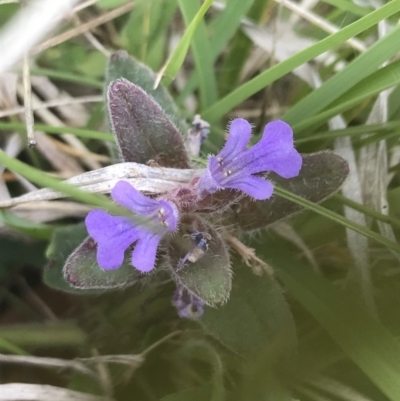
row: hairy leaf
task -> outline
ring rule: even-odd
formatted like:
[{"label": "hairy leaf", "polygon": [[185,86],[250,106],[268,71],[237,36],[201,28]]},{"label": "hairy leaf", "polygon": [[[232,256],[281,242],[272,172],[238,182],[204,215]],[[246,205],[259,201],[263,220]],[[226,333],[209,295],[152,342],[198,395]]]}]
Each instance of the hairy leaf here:
[{"label": "hairy leaf", "polygon": [[64,278],[72,287],[87,290],[114,290],[130,286],[144,279],[144,275],[131,265],[129,252],[125,255],[125,259],[123,265],[117,269],[113,270],[102,270],[98,265],[96,259],[97,244],[91,237],[87,237],[73,252],[66,261],[63,270]]},{"label": "hairy leaf", "polygon": [[[312,202],[319,203],[334,194],[340,187],[348,175],[348,164],[344,159],[337,155],[327,152],[314,153],[316,154],[303,155],[303,165],[301,170],[299,176],[291,179],[284,179],[272,173],[267,177],[274,182],[276,186],[280,187],[304,198]],[[236,224],[241,230],[248,231],[263,228],[282,219],[290,216],[302,210],[302,206],[290,201],[274,195],[271,199],[263,201],[255,201],[247,197],[243,198],[229,210],[225,212],[222,222],[225,225]]]},{"label": "hairy leaf", "polygon": [[[187,214],[182,216],[179,233],[171,239],[168,249],[172,275],[175,280],[204,301],[208,305],[212,306],[226,302],[230,294],[231,286],[232,273],[230,268],[229,255],[227,248],[223,240],[216,230],[198,215]],[[205,239],[208,245],[208,249],[202,248],[199,239],[204,237],[210,239]],[[190,254],[195,259],[192,263],[189,259],[184,263],[181,262]],[[190,236],[194,233],[200,233],[200,236],[196,238]]]},{"label": "hairy leaf", "polygon": [[162,167],[190,168],[189,162],[183,140],[177,128],[171,120],[164,112],[157,102],[140,87],[124,79],[120,79],[111,83],[108,90],[107,103],[112,131],[116,138],[122,156],[125,161],[145,164],[152,161]]},{"label": "hairy leaf", "polygon": [[46,252],[46,257],[48,258],[48,262],[44,268],[43,277],[45,283],[49,286],[56,289],[69,292],[75,293],[80,291],[73,289],[63,276],[63,267],[68,257],[74,250],[87,236],[87,232],[84,223],[80,223],[78,224],[70,225],[56,229],[53,233],[52,238]]},{"label": "hairy leaf", "polygon": [[83,222],[79,224],[66,226],[55,230],[46,254],[49,260],[44,270],[44,280],[46,284],[53,288],[68,292],[77,293],[95,293],[99,290],[116,289],[134,284],[141,279],[140,275],[129,262],[129,254],[122,267],[113,271],[105,271],[100,268],[96,261],[96,246],[93,240],[87,237],[87,231]]},{"label": "hairy leaf", "polygon": [[207,309],[203,317],[200,321],[205,330],[227,347],[241,355],[248,355],[263,351],[269,346],[277,347],[284,352],[293,350],[297,343],[293,318],[282,294],[281,288],[271,276],[267,275],[261,277],[253,275],[248,267],[235,265],[235,274],[231,296],[228,303],[217,309]]},{"label": "hairy leaf", "polygon": [[125,51],[120,50],[111,56],[109,62],[106,73],[105,89],[107,90],[110,83],[116,80],[123,78],[140,87],[156,101],[161,107],[171,120],[175,124],[182,135],[186,135],[189,128],[185,120],[181,115],[179,108],[175,103],[172,97],[164,86],[160,84],[154,90],[155,78],[155,73],[149,68],[132,57]]}]

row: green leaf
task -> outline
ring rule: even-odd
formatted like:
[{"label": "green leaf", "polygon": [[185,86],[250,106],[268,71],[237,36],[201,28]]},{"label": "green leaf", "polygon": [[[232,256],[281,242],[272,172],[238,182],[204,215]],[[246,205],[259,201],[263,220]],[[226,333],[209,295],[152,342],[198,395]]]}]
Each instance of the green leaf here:
[{"label": "green leaf", "polygon": [[248,267],[235,265],[235,276],[231,296],[228,303],[216,309],[207,308],[203,317],[199,322],[207,332],[236,353],[246,356],[252,356],[263,351],[269,346],[277,346],[285,355],[293,351],[297,343],[293,318],[282,294],[281,288],[270,275],[255,276]]},{"label": "green leaf", "polygon": [[[314,154],[302,155],[303,159],[303,165],[299,175],[291,179],[284,179],[275,174],[268,177],[275,183],[276,188],[283,188],[312,202],[318,203],[324,200],[336,192],[341,186],[348,174],[348,166],[346,161],[339,156],[328,152],[322,152]],[[297,213],[303,209],[302,205],[290,201],[274,195],[271,199],[263,201],[254,201],[247,197],[242,199],[223,214],[224,218],[222,224],[227,225],[236,224],[241,230],[248,231],[267,227],[267,226]]]},{"label": "green leaf", "polygon": [[87,238],[87,232],[84,222],[79,224],[66,226],[55,230],[52,240],[47,251],[47,256],[49,261],[44,270],[44,282],[51,287],[57,289],[68,292],[77,293],[97,293],[101,290],[111,290],[133,285],[140,279],[138,271],[129,263],[129,255],[122,266],[118,269],[110,271],[105,271],[100,268],[96,261],[96,246],[94,242],[91,238]]},{"label": "green leaf", "polygon": [[218,351],[209,341],[191,338],[185,343],[182,349],[183,356],[201,361],[209,364],[211,368],[211,378],[210,383],[212,387],[210,401],[224,401],[226,398],[226,393],[224,383],[224,372],[225,374],[224,364],[221,355]]},{"label": "green leaf", "polygon": [[163,85],[158,85],[158,87],[154,89],[155,81],[155,75],[152,70],[132,57],[124,51],[119,51],[110,57],[106,73],[105,88],[108,89],[110,83],[118,79],[123,78],[140,87],[158,103],[164,111],[177,127],[182,135],[186,135],[189,128],[181,114],[173,99],[167,90]]},{"label": "green leaf", "polygon": [[168,77],[167,81],[170,83],[177,75],[184,61],[194,34],[200,22],[209,8],[212,4],[214,0],[206,0],[201,7],[185,31],[180,41],[175,49],[161,70],[158,75],[159,79],[164,75]]},{"label": "green leaf", "polygon": [[[180,231],[171,240],[168,247],[171,274],[177,283],[181,284],[201,299],[207,304],[211,306],[226,302],[229,297],[231,288],[232,274],[230,267],[229,254],[226,246],[222,238],[214,228],[198,215],[187,214],[182,216],[180,224]],[[209,248],[200,254],[197,239],[192,239],[189,234],[194,233],[207,233],[211,238],[207,242]],[[182,259],[190,253],[198,260],[188,261],[182,266],[180,266]]]},{"label": "green leaf", "polygon": [[107,102],[111,127],[116,139],[117,144],[124,160],[128,162],[134,162],[145,164],[152,161],[163,167],[189,168],[190,166],[183,140],[177,128],[163,111],[157,102],[140,87],[124,79],[120,79],[112,82],[109,87],[107,97]]},{"label": "green leaf", "polygon": [[298,259],[291,256],[283,246],[271,241],[268,245],[267,260],[275,270],[277,276],[281,279],[290,295],[298,300],[340,346],[353,361],[390,400],[395,401],[400,400],[400,388],[398,384],[398,377],[400,377],[400,342],[390,334],[385,327],[375,319],[364,309],[360,306],[359,302],[336,287],[326,279],[300,263]]},{"label": "green leaf", "polygon": [[254,94],[285,75],[289,73],[294,69],[311,60],[323,53],[341,44],[376,24],[380,21],[391,16],[400,10],[400,1],[396,0],[388,3],[380,8],[357,21],[300,52],[268,69],[244,84],[219,101],[210,108],[206,110],[202,113],[202,118],[210,122],[217,120],[229,111]]}]

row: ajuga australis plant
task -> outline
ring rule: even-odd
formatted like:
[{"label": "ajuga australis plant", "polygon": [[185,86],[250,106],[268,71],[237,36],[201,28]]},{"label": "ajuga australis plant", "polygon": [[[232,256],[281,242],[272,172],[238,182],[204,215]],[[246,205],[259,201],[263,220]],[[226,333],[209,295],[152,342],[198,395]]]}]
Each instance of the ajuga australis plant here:
[{"label": "ajuga australis plant", "polygon": [[[241,117],[230,122],[225,144],[217,155],[209,156],[206,168],[198,169],[189,182],[177,184],[162,194],[149,196],[141,193],[126,180],[119,180],[111,190],[111,198],[127,212],[122,215],[114,215],[105,210],[93,210],[87,215],[81,244],[70,250],[63,266],[64,280],[70,288],[77,290],[115,289],[142,281],[160,271],[167,272],[176,283],[177,289],[171,300],[181,318],[199,319],[205,312],[204,305],[215,306],[225,303],[229,299],[232,283],[231,264],[226,237],[265,227],[298,211],[300,206],[274,196],[274,185],[279,185],[309,200],[320,202],[339,188],[347,173],[346,161],[335,155],[325,152],[312,155],[300,155],[294,146],[293,131],[286,122],[278,120],[267,123],[260,141],[249,146],[252,130],[250,123]],[[108,116],[118,152],[123,161],[182,169],[190,168],[189,156],[199,156],[188,153],[195,141],[203,141],[208,127],[191,131],[164,87],[153,88],[154,77],[151,71],[121,51],[112,56],[108,70],[107,101]]]}]

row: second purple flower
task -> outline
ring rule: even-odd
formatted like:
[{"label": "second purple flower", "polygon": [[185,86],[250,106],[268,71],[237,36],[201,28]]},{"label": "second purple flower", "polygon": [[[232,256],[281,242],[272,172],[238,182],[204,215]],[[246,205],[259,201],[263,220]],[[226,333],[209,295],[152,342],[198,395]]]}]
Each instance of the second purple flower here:
[{"label": "second purple flower", "polygon": [[106,270],[119,268],[123,262],[126,249],[136,242],[132,255],[132,265],[141,272],[150,272],[154,267],[158,245],[164,235],[177,229],[179,220],[179,211],[173,202],[148,198],[135,189],[132,185],[124,181],[119,181],[112,190],[111,195],[115,202],[142,217],[148,219],[149,226],[136,224],[133,220],[123,216],[113,216],[102,210],[93,210],[87,216],[85,222],[89,234],[97,243],[97,261],[100,267]]}]

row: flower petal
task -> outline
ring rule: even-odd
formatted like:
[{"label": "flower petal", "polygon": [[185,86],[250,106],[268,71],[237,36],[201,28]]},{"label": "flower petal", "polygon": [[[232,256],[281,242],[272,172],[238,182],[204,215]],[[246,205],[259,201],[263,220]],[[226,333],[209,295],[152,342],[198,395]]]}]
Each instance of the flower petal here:
[{"label": "flower petal", "polygon": [[157,201],[147,197],[135,189],[129,182],[125,181],[118,181],[115,185],[111,192],[112,198],[120,205],[137,213],[141,215],[147,215],[152,213],[159,207]]},{"label": "flower petal", "polygon": [[246,170],[248,174],[254,174],[268,171],[272,171],[278,174],[284,178],[291,178],[298,175],[302,164],[302,160],[301,156],[294,147],[293,142],[293,131],[289,125],[279,120],[266,125],[262,139],[244,154],[239,163],[241,170]]},{"label": "flower petal", "polygon": [[157,235],[148,234],[141,237],[135,246],[132,255],[132,263],[134,267],[138,270],[142,272],[149,272],[154,268],[157,248],[161,238]]},{"label": "flower petal", "polygon": [[245,150],[247,145],[250,140],[251,134],[251,126],[249,122],[242,118],[238,118],[233,120],[230,126],[227,140],[223,148],[218,156],[224,159],[232,160]]},{"label": "flower petal", "polygon": [[209,159],[207,168],[202,174],[198,183],[198,187],[200,188],[200,191],[204,191],[206,193],[213,193],[223,188],[222,181],[224,177],[221,170],[217,157],[211,156]]},{"label": "flower petal", "polygon": [[124,252],[130,245],[138,239],[141,234],[141,229],[133,225],[127,218],[112,216],[101,210],[92,210],[87,216],[85,220],[86,227],[90,236],[97,242],[97,260],[100,267],[104,269],[115,269],[121,266],[124,258]]},{"label": "flower petal", "polygon": [[257,200],[262,200],[269,199],[273,192],[274,188],[272,183],[260,177],[250,175],[248,176],[240,177],[240,176],[232,180],[227,184],[227,188],[237,189],[244,192],[253,198]]}]

